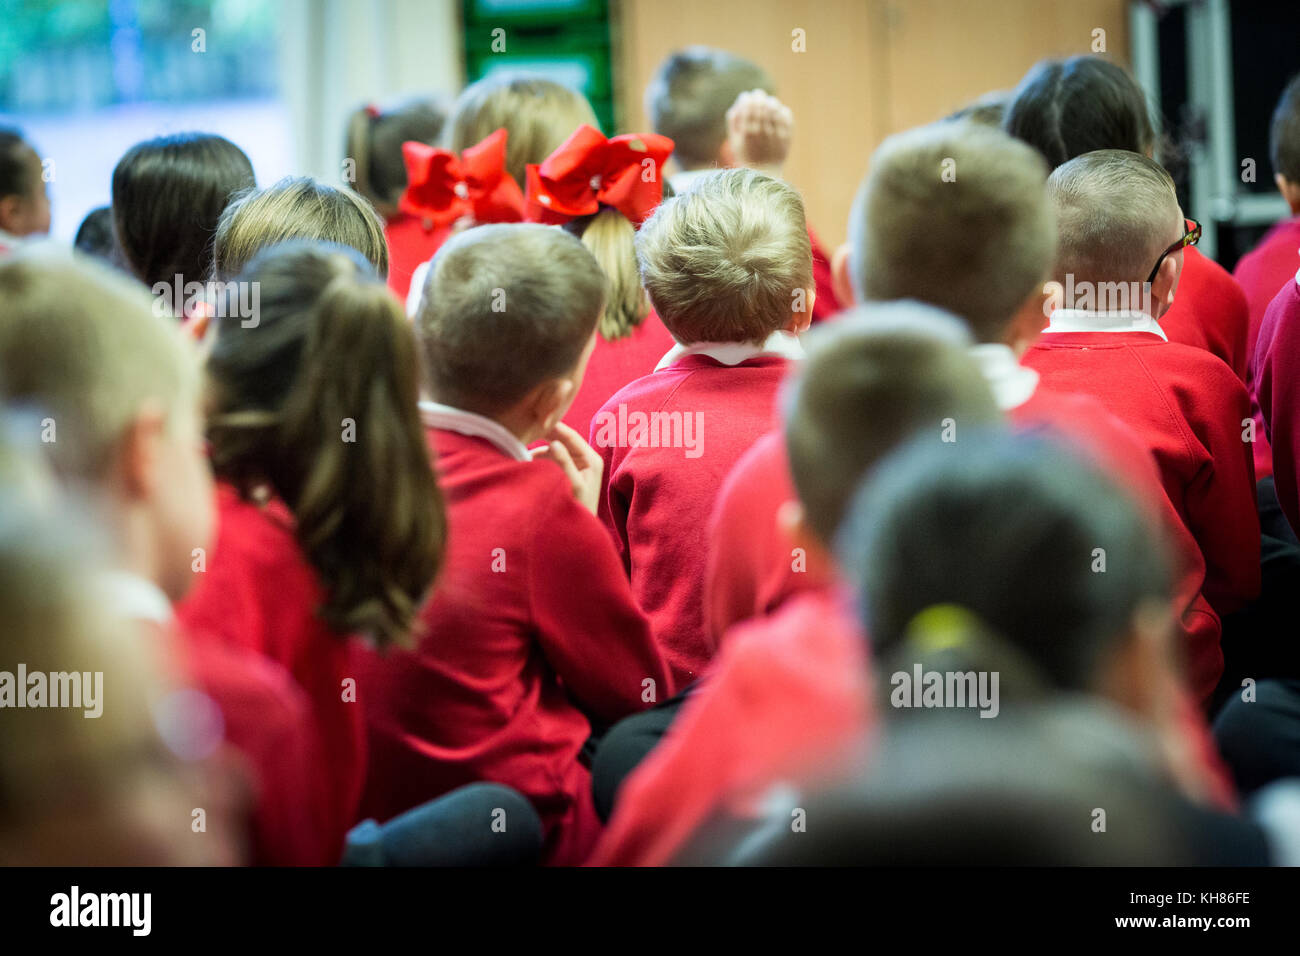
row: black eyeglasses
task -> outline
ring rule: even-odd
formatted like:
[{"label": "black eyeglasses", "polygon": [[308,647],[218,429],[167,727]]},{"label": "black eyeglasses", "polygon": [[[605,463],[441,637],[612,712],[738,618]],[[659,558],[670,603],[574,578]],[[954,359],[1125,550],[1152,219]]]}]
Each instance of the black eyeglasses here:
[{"label": "black eyeglasses", "polygon": [[1187,246],[1197,244],[1202,234],[1202,228],[1198,221],[1190,219],[1185,219],[1185,234],[1177,241],[1162,252],[1146,281],[1148,285],[1153,282],[1160,267],[1167,256]]}]

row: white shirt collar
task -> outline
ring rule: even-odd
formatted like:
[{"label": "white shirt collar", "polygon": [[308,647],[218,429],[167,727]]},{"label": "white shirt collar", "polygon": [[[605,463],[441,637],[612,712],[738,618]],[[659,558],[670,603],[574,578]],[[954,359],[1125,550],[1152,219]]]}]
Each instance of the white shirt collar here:
[{"label": "white shirt collar", "polygon": [[798,336],[783,330],[774,331],[762,344],[728,342],[718,343],[700,342],[688,346],[678,343],[664,355],[656,366],[655,371],[666,368],[687,355],[703,354],[724,365],[732,366],[761,355],[774,355],[793,360],[803,359],[804,352]]},{"label": "white shirt collar", "polygon": [[419,309],[423,296],[423,290],[432,259],[417,266],[413,273],[406,301],[406,312],[408,317],[414,319]]},{"label": "white shirt collar", "polygon": [[1019,363],[1013,350],[1005,344],[987,343],[970,346],[969,352],[992,391],[997,407],[1003,411],[1011,410],[1025,403],[1035,393],[1040,377],[1038,372]]},{"label": "white shirt collar", "polygon": [[133,573],[124,571],[107,571],[102,576],[102,586],[107,602],[114,612],[124,618],[166,624],[173,620],[172,603],[158,586],[145,578]]},{"label": "white shirt collar", "polygon": [[428,427],[452,431],[463,435],[485,439],[507,456],[518,461],[531,461],[531,455],[527,447],[512,433],[498,422],[481,415],[431,401],[420,401],[419,406],[422,422]]},{"label": "white shirt collar", "polygon": [[1104,312],[1074,309],[1058,309],[1051,314],[1049,324],[1043,333],[1094,332],[1150,332],[1167,341],[1167,337],[1156,320],[1144,312],[1132,310],[1123,310]]}]

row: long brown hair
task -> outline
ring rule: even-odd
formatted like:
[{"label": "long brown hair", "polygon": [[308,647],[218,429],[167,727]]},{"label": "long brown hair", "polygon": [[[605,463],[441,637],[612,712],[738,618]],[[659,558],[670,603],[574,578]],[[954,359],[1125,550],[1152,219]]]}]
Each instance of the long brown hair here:
[{"label": "long brown hair", "polygon": [[398,203],[407,183],[402,144],[408,140],[437,145],[447,118],[447,103],[441,99],[423,99],[407,103],[390,110],[381,111],[369,105],[357,108],[349,117],[345,137],[345,157],[355,164],[355,177],[351,183],[354,190],[371,202],[382,215],[389,218],[396,213]]},{"label": "long brown hair", "polygon": [[445,516],[418,411],[418,357],[412,328],[386,287],[354,249],[325,244],[293,242],[260,252],[237,277],[239,283],[254,283],[260,298],[255,322],[222,320],[208,362],[211,394],[208,430],[214,472],[250,496],[267,484],[294,512],[297,540],[326,588],[321,617],[339,633],[367,632],[379,646],[406,644],[417,611],[440,565],[445,541]]}]

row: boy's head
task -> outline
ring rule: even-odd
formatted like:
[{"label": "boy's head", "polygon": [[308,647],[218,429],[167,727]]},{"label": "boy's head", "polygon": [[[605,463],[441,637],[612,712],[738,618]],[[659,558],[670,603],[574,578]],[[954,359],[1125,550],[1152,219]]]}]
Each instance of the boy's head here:
[{"label": "boy's head", "polygon": [[383,222],[368,201],[353,191],[336,189],[311,178],[285,178],[267,189],[246,193],[227,206],[218,223],[213,248],[213,272],[217,279],[227,281],[234,278],[260,250],[293,239],[319,241],[347,246],[361,253],[382,277],[388,274],[389,257]]},{"label": "boy's head", "polygon": [[202,448],[197,357],[175,327],[154,313],[149,296],[139,285],[93,261],[52,250],[29,250],[0,262],[0,392],[6,404],[29,408],[55,469],[67,482],[87,488],[105,506],[123,561],[177,599],[191,584],[193,549],[206,547],[211,530],[211,478]]},{"label": "boy's head", "polygon": [[1273,114],[1270,131],[1270,156],[1278,188],[1288,203],[1293,214],[1300,214],[1300,73],[1289,81],[1280,98]]},{"label": "boy's head", "polygon": [[861,307],[808,335],[807,354],[785,398],[785,436],[792,478],[802,507],[802,524],[821,545],[828,548],[862,476],[909,435],[931,428],[937,442],[949,418],[957,430],[996,423],[1001,417],[985,380],[966,351],[970,336],[956,317],[917,302],[894,302]]},{"label": "boy's head", "polygon": [[1056,240],[1053,216],[1045,194],[1046,165],[1031,148],[996,129],[966,120],[925,125],[887,138],[873,154],[869,172],[854,202],[849,225],[849,252],[836,257],[837,278],[841,287],[847,270],[856,298],[867,301],[911,298],[933,304],[965,318],[978,341],[1012,344],[1032,338],[1043,327],[1038,298],[1051,269]]},{"label": "boy's head", "polygon": [[41,159],[34,149],[24,140],[20,130],[0,126],[0,231],[19,237],[48,233],[50,226],[50,207],[44,179]]},{"label": "boy's head", "polygon": [[112,210],[117,243],[127,267],[150,288],[159,283],[173,284],[179,274],[183,283],[205,281],[211,268],[212,232],[233,196],[256,185],[252,165],[242,150],[224,137],[200,133],[183,133],[155,138],[132,146],[118,162],[112,176]]},{"label": "boy's head", "polygon": [[583,243],[559,227],[534,224],[489,224],[459,233],[442,246],[433,259],[416,319],[431,393],[436,401],[500,420],[518,434],[544,436],[567,411],[582,382],[606,294],[606,278]]},{"label": "boy's head", "polygon": [[118,256],[113,224],[111,206],[101,206],[90,211],[83,219],[75,236],[73,246],[78,251],[102,260],[110,264],[116,264]]},{"label": "boy's head", "polygon": [[[1069,275],[1075,287],[1086,282],[1096,287],[1103,283],[1144,283],[1163,252],[1185,234],[1185,223],[1172,180],[1160,164],[1140,154],[1123,150],[1103,149],[1080,155],[1057,168],[1048,179],[1048,195],[1055,211],[1059,238],[1054,278],[1065,284]],[[1155,319],[1171,304],[1182,264],[1182,249],[1165,257],[1151,285],[1151,301]],[[1141,307],[1140,296],[1134,307]]]},{"label": "boy's head", "polygon": [[802,331],[809,326],[814,297],[810,243],[801,196],[788,184],[746,168],[721,171],[701,177],[686,191],[662,203],[637,233],[636,250],[643,284],[658,315],[677,341],[686,345],[704,342],[762,342],[776,330]]},{"label": "boy's head", "polygon": [[525,185],[527,164],[539,164],[584,124],[600,128],[590,103],[581,93],[541,76],[517,73],[506,73],[484,78],[466,87],[454,103],[449,129],[448,148],[458,155],[502,127],[507,131],[506,170],[522,189]]},{"label": "boy's head", "polygon": [[701,46],[694,46],[673,53],[659,66],[646,91],[645,107],[655,132],[670,137],[675,143],[674,157],[682,168],[688,170],[713,166],[729,167],[735,164],[727,142],[726,113],[741,93],[758,88],[771,94],[775,87],[767,73],[754,63],[722,50]]},{"label": "boy's head", "polygon": [[1142,88],[1124,68],[1098,56],[1080,55],[1061,60],[1045,60],[1035,65],[1018,85],[1004,114],[1003,129],[1037,149],[1053,168],[1083,153],[1103,149],[1123,149],[1151,156],[1155,149],[1156,135]]}]

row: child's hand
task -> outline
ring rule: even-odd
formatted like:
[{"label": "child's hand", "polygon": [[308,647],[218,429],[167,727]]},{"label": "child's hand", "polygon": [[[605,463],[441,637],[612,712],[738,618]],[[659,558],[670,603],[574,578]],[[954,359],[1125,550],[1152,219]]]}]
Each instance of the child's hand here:
[{"label": "child's hand", "polygon": [[790,148],[793,123],[792,111],[774,97],[761,90],[742,92],[726,113],[728,139],[737,165],[750,167],[778,178]]},{"label": "child's hand", "polygon": [[578,501],[594,515],[597,511],[603,473],[603,461],[597,452],[571,427],[560,421],[548,437],[549,445],[536,453],[535,457],[544,457],[553,460],[562,468],[569,480]]}]

